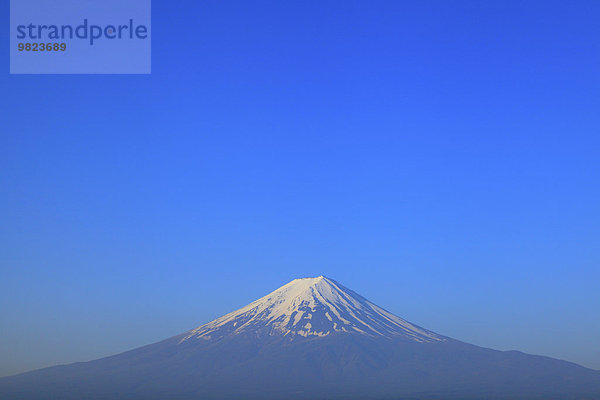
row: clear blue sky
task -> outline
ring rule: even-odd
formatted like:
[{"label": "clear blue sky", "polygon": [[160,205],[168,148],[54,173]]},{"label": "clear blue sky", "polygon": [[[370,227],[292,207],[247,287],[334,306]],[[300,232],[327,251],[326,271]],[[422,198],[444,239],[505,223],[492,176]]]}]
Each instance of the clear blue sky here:
[{"label": "clear blue sky", "polygon": [[[12,76],[8,74],[8,31],[0,31],[0,50],[3,60],[0,85],[0,376],[54,364],[102,357],[178,334],[254,300],[294,278],[325,274],[402,317],[440,333],[480,345],[553,356],[600,369],[600,66],[599,1],[440,2],[426,1],[168,1],[153,0],[153,73],[149,76]],[[7,1],[0,8],[7,19]]]}]

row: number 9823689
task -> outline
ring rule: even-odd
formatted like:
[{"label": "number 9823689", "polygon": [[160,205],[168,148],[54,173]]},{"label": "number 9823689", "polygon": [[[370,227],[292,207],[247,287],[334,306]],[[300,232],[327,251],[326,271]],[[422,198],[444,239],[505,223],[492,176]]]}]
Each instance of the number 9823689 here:
[{"label": "number 9823689", "polygon": [[18,51],[45,52],[53,52],[66,51],[66,43],[18,43]]}]

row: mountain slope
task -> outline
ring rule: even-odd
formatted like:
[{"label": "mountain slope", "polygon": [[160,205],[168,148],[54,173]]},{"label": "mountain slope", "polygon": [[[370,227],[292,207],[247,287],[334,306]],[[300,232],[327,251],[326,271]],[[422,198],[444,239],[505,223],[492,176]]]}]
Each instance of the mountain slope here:
[{"label": "mountain slope", "polygon": [[331,279],[320,277],[295,280],[245,307],[185,333],[158,343],[99,360],[44,369],[0,380],[0,398],[31,400],[48,399],[277,399],[517,399],[600,399],[600,373],[567,362],[515,352],[503,352],[477,347],[442,336],[414,325],[382,309]]}]

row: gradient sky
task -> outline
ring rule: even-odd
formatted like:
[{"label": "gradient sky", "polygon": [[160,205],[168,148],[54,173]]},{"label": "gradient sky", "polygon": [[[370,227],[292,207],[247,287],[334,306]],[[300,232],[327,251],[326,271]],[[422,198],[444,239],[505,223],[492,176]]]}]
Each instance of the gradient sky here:
[{"label": "gradient sky", "polygon": [[[170,337],[240,307],[297,277],[327,275],[398,315],[441,334],[483,346],[554,356],[600,370],[600,66],[599,1],[502,1],[179,1],[153,1],[153,73],[149,76],[12,76],[8,74],[8,31],[1,29],[0,120],[0,376],[60,363],[95,359]],[[0,9],[8,19],[8,2],[1,2]]]}]

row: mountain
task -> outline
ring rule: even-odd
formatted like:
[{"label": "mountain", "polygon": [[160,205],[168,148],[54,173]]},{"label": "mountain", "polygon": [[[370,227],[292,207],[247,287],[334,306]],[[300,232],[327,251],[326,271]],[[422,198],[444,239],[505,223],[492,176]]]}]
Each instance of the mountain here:
[{"label": "mountain", "polygon": [[182,334],[157,343],[98,360],[48,368],[0,379],[0,398],[20,400],[63,399],[149,399],[415,399],[536,399],[587,400],[600,399],[600,373],[568,362],[514,351],[502,352],[464,343],[417,326],[381,308],[334,280],[322,276],[315,278],[297,279],[240,309]]}]

